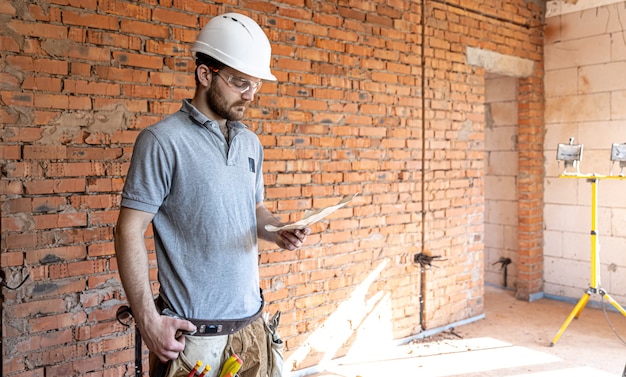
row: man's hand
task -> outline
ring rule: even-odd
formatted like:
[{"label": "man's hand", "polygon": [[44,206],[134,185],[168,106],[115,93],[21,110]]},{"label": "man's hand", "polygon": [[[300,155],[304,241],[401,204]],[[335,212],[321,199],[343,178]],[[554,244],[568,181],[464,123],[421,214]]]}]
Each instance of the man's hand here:
[{"label": "man's hand", "polygon": [[277,233],[276,240],[276,244],[280,247],[292,251],[300,248],[305,241],[307,236],[310,232],[310,228],[306,228],[301,230],[284,230]]},{"label": "man's hand", "polygon": [[185,337],[180,332],[192,332],[196,331],[196,327],[190,322],[186,320],[161,315],[153,321],[144,324],[140,327],[142,338],[148,349],[154,353],[160,360],[163,363],[176,359],[185,347]]},{"label": "man's hand", "polygon": [[270,242],[274,242],[281,248],[293,251],[301,247],[310,231],[310,228],[291,230],[285,230],[277,232],[270,232],[265,229],[266,224],[273,225],[279,227],[285,225],[268,210],[262,202],[258,202],[256,207],[257,225],[257,233],[259,238]]}]

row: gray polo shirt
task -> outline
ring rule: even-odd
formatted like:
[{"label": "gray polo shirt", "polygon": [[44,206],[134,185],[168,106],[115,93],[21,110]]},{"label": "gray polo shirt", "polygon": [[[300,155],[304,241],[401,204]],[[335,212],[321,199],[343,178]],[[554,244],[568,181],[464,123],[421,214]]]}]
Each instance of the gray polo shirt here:
[{"label": "gray polo shirt", "polygon": [[185,100],[180,111],[143,130],[137,138],[128,174],[122,194],[122,206],[155,214],[153,221],[154,238],[159,270],[160,294],[171,306],[174,311],[188,318],[205,319],[237,319],[249,316],[258,311],[260,305],[256,219],[256,203],[262,201],[264,184],[262,173],[263,149],[258,137],[239,122],[229,122],[229,147],[216,122],[211,121]]}]

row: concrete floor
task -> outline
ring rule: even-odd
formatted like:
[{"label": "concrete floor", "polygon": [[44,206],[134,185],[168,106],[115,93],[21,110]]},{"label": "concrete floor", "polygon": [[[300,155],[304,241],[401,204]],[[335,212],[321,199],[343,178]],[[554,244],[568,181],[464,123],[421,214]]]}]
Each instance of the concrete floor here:
[{"label": "concrete floor", "polygon": [[[554,346],[550,348],[550,343],[574,307],[574,303],[543,299],[531,303],[515,300],[513,292],[493,287],[486,287],[485,298],[485,318],[426,339],[421,339],[405,345],[378,350],[362,357],[342,358],[326,368],[325,373],[317,373],[314,377],[378,377],[382,376],[471,377],[503,377],[507,376],[526,377],[619,377],[624,373],[626,366],[626,346],[619,338],[626,340],[626,318],[606,302],[607,312],[587,304],[578,319],[574,319]],[[599,299],[598,294],[591,299]]]}]

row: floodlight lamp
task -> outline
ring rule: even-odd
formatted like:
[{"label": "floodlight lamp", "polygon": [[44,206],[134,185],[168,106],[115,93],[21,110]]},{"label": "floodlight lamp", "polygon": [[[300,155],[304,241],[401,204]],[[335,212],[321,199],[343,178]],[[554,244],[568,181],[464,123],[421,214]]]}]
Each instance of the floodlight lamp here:
[{"label": "floodlight lamp", "polygon": [[613,143],[611,150],[611,162],[612,160],[611,169],[611,175],[613,175],[612,172],[613,165],[617,162],[619,162],[620,170],[619,175],[622,176],[624,175],[624,168],[626,168],[626,143],[621,144]]},{"label": "floodlight lamp", "polygon": [[557,151],[557,160],[559,164],[559,171],[560,169],[560,162],[563,161],[564,165],[563,174],[572,174],[568,170],[568,168],[576,169],[575,173],[580,174],[579,166],[582,159],[583,151],[583,144],[574,144],[574,139],[575,138],[571,137],[568,144],[558,144]]}]

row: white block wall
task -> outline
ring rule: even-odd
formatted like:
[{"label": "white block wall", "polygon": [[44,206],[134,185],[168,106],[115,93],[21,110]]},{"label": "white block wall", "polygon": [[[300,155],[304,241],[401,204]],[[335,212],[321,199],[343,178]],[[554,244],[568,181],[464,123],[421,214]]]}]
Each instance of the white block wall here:
[{"label": "white block wall", "polygon": [[[584,145],[581,173],[594,173],[608,175],[610,171],[610,149],[612,142],[626,143],[626,1],[580,1],[576,5],[549,1],[546,32],[545,53],[546,132],[544,149],[546,174],[544,220],[545,294],[578,299],[590,285],[591,225],[591,185],[586,180],[558,178],[560,172],[556,160],[557,143],[566,143],[571,136]],[[626,180],[618,181],[600,181],[598,185],[598,227],[601,265],[600,286],[622,305],[626,305]],[[592,300],[599,300],[599,295],[593,295]]]},{"label": "white block wall", "polygon": [[517,79],[509,76],[488,76],[485,81],[485,94],[487,114],[485,136],[486,165],[485,184],[485,281],[490,284],[500,286],[504,285],[503,269],[501,264],[494,264],[501,258],[509,258],[513,261],[507,268],[507,288],[515,288],[517,277],[517,230],[518,226],[517,215],[517,176],[518,168],[517,135],[518,108],[517,95]]}]

